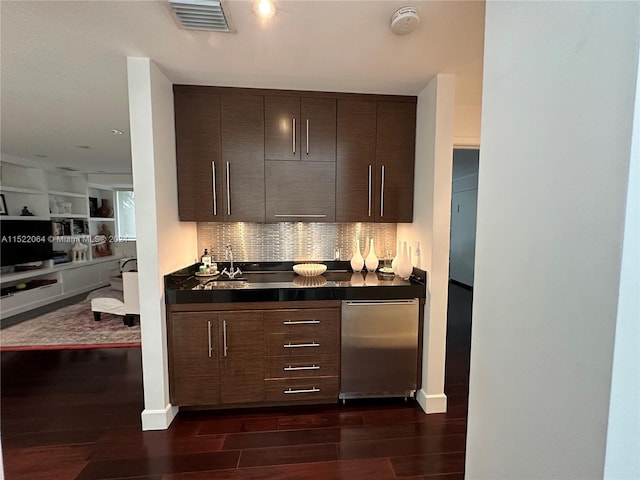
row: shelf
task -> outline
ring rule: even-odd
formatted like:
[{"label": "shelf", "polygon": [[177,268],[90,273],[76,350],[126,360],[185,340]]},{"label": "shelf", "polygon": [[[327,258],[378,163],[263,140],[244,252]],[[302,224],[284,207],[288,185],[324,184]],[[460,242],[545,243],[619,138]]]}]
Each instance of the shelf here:
[{"label": "shelf", "polygon": [[48,193],[44,190],[41,190],[29,188],[18,187],[14,187],[3,185],[0,189],[4,192],[18,193],[33,194],[41,195],[45,195]]},{"label": "shelf", "polygon": [[92,221],[115,221],[115,218],[111,217],[90,217],[88,218]]},{"label": "shelf", "polygon": [[7,283],[57,272],[69,269],[81,267],[87,265],[93,265],[102,263],[125,257],[112,255],[107,257],[100,257],[85,261],[79,262],[69,262],[61,263],[52,267],[47,267],[19,272],[14,272],[0,275],[0,279],[2,283]]},{"label": "shelf", "polygon": [[102,185],[92,183],[88,183],[88,188],[91,189],[106,191],[111,191],[111,192],[115,189],[112,187],[110,187]]},{"label": "shelf", "polygon": [[50,190],[49,189],[48,194],[52,196],[61,196],[72,197],[85,198],[88,196],[84,193],[80,193],[72,192],[60,191]]},{"label": "shelf", "polygon": [[50,220],[50,217],[46,216],[24,216],[6,215],[2,215],[1,217],[0,215],[0,220],[26,220],[24,221],[31,220]]},{"label": "shelf", "polygon": [[50,217],[52,219],[88,219],[88,216],[85,214],[68,214],[52,213]]}]

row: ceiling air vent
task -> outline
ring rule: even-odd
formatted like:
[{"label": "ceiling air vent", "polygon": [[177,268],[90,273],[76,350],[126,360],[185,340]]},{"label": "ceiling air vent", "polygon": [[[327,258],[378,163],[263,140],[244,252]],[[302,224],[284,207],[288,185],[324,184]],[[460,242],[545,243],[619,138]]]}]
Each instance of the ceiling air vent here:
[{"label": "ceiling air vent", "polygon": [[232,32],[226,18],[220,1],[210,0],[169,0],[170,7],[183,28],[193,30],[201,30],[219,32]]}]

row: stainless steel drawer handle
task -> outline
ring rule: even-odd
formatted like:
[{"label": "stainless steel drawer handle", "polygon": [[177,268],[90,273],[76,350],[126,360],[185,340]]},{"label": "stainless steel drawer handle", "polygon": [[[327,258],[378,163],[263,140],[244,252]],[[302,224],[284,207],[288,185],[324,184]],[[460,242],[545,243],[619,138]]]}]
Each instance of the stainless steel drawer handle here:
[{"label": "stainless steel drawer handle", "polygon": [[328,215],[324,214],[275,214],[274,217],[282,218],[289,217],[310,218],[324,218]]},{"label": "stainless steel drawer handle", "polygon": [[283,393],[286,394],[292,394],[309,393],[313,393],[320,392],[320,388],[312,387],[314,388],[306,389],[298,389],[294,390],[290,388],[289,389],[284,391]]},{"label": "stainless steel drawer handle", "polygon": [[284,325],[289,325],[308,324],[318,324],[321,322],[318,320],[312,320],[294,321],[288,320],[283,322]]},{"label": "stainless steel drawer handle", "polygon": [[318,347],[321,345],[320,344],[316,342],[311,342],[313,343],[300,343],[294,344],[290,343],[286,344],[283,345],[284,348],[293,348],[314,347]]},{"label": "stainless steel drawer handle", "polygon": [[208,326],[208,357],[211,358],[213,349],[212,348],[212,340],[211,335],[212,325],[211,321],[209,321],[207,322]]},{"label": "stainless steel drawer handle", "polygon": [[293,366],[289,365],[289,366],[283,368],[284,371],[291,371],[310,370],[319,370],[320,366],[315,365],[307,366]]}]

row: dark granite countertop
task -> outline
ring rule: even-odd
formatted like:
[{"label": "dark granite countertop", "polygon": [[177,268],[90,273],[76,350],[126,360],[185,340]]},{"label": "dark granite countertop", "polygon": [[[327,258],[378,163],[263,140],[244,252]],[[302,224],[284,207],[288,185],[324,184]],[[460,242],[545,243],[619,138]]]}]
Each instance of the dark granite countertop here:
[{"label": "dark granite countertop", "polygon": [[[200,277],[195,274],[200,264],[195,264],[165,276],[165,299],[168,304],[248,302],[330,300],[382,300],[426,297],[426,272],[415,267],[412,277],[408,280],[404,280],[399,277],[380,273],[353,273],[347,261],[324,261],[328,268],[323,275],[316,277],[300,277],[291,270],[295,262],[241,262],[234,265],[242,270],[241,278],[245,281],[230,281],[225,277]],[[219,271],[230,265],[218,263]]]}]

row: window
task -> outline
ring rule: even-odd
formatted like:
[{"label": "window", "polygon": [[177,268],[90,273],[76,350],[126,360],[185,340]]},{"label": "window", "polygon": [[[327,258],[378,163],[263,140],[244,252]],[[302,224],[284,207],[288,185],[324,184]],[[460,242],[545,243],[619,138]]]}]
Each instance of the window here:
[{"label": "window", "polygon": [[116,190],[116,216],[118,237],[132,240],[136,240],[135,209],[135,199],[134,192],[130,190]]}]

